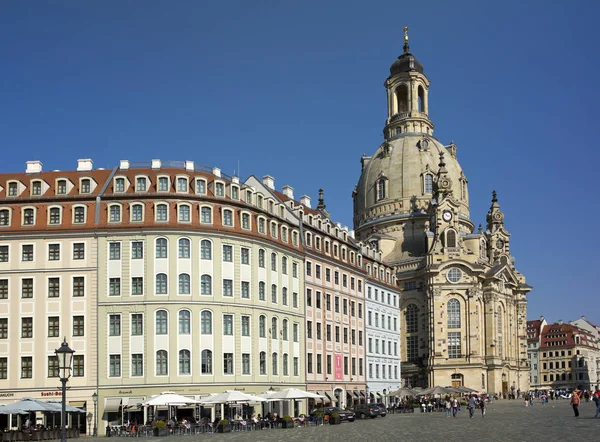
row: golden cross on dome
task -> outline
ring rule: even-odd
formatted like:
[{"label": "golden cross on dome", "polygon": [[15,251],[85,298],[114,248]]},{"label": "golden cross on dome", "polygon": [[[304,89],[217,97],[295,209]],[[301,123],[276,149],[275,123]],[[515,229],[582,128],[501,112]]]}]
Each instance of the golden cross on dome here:
[{"label": "golden cross on dome", "polygon": [[407,26],[405,26],[403,30],[404,34],[404,43],[408,43],[408,33],[409,27]]}]

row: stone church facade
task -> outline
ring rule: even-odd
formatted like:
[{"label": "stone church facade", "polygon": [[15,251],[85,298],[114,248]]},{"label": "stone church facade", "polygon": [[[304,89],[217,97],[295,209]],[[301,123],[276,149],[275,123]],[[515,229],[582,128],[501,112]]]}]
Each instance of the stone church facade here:
[{"label": "stone church facade", "polygon": [[400,307],[402,371],[403,383],[413,386],[464,386],[485,392],[509,395],[529,388],[526,326],[527,294],[531,288],[516,268],[510,250],[510,234],[504,226],[504,216],[494,191],[485,229],[476,228],[470,217],[468,183],[457,159],[457,147],[453,142],[445,146],[433,136],[434,125],[429,117],[429,83],[422,64],[411,54],[406,33],[404,51],[391,66],[390,75],[385,82],[388,110],[383,143],[371,157],[363,155],[361,176],[353,193],[356,239],[377,247],[383,254],[385,262],[395,268],[402,293]]}]

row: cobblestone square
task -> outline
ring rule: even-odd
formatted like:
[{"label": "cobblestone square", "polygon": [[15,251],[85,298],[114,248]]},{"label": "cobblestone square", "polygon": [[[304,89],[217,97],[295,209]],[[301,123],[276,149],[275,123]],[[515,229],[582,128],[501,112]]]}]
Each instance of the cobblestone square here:
[{"label": "cobblestone square", "polygon": [[583,402],[580,407],[580,418],[575,418],[568,400],[554,400],[543,406],[537,401],[533,407],[525,407],[523,401],[496,401],[487,407],[485,419],[481,417],[481,412],[477,410],[473,419],[469,419],[468,412],[464,407],[457,418],[446,418],[445,413],[423,413],[395,414],[382,418],[360,420],[335,426],[329,425],[289,429],[262,430],[222,434],[209,434],[193,436],[171,436],[167,438],[152,438],[158,442],[173,442],[174,437],[191,442],[207,440],[214,442],[229,441],[375,441],[416,441],[420,442],[437,440],[446,442],[455,441],[528,441],[588,441],[597,440],[600,429],[600,418],[594,418],[596,404]]}]

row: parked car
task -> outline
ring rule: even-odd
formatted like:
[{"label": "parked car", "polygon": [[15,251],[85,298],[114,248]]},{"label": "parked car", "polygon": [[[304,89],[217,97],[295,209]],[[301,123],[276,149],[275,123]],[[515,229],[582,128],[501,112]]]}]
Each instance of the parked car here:
[{"label": "parked car", "polygon": [[310,414],[314,416],[324,417],[327,416],[328,418],[335,412],[339,413],[340,418],[340,422],[354,422],[355,418],[355,413],[351,410],[345,410],[339,407],[324,407],[318,408],[313,410]]},{"label": "parked car", "polygon": [[368,417],[375,418],[380,415],[380,411],[379,407],[374,404],[359,404],[354,406],[353,405],[353,410],[356,416],[360,417],[362,420]]},{"label": "parked car", "polygon": [[380,414],[378,414],[382,417],[385,417],[387,414],[387,408],[385,404],[383,403],[378,403],[374,404],[370,404],[379,408]]}]

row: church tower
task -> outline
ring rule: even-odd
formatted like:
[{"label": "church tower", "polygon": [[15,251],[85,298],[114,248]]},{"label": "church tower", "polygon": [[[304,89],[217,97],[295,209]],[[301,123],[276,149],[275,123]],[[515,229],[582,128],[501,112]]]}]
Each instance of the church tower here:
[{"label": "church tower", "polygon": [[529,376],[526,348],[526,294],[531,289],[516,269],[508,246],[510,235],[504,226],[504,217],[494,192],[485,230],[476,230],[470,218],[468,184],[457,157],[457,146],[452,142],[445,144],[434,138],[429,103],[429,81],[422,65],[409,50],[408,28],[404,28],[404,51],[391,66],[390,73],[384,84],[387,96],[387,116],[384,128],[384,141],[372,156],[363,155],[361,175],[353,193],[355,235],[358,240],[378,248],[388,264],[394,266],[401,289],[401,330],[402,378],[412,386],[461,385],[483,392],[508,394],[528,388]]}]

